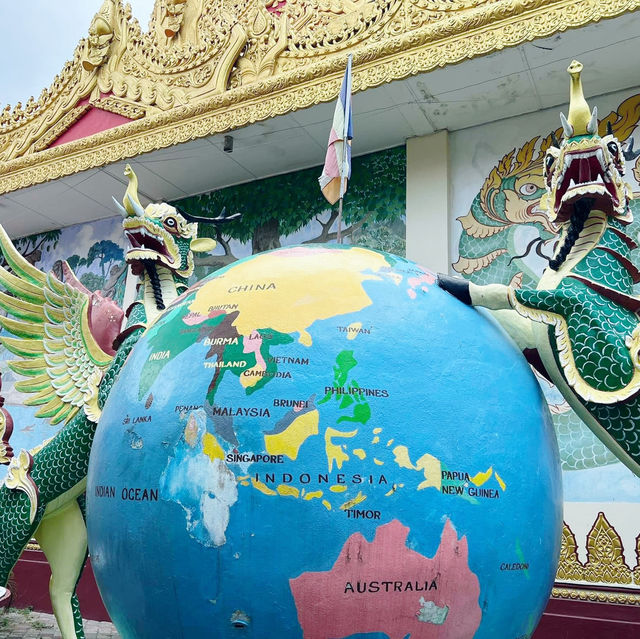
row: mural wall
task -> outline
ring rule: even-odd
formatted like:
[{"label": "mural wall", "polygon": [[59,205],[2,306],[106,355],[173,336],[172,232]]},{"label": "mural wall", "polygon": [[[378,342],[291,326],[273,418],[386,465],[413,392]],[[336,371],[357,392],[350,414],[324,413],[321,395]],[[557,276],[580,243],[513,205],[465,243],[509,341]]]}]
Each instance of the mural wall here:
[{"label": "mural wall", "polygon": [[[294,172],[231,187],[174,202],[179,207],[193,214],[216,217],[225,207],[228,213],[242,212],[242,219],[222,228],[222,233],[216,234],[211,227],[200,225],[200,235],[214,237],[219,243],[212,255],[197,256],[194,281],[214,270],[248,255],[286,245],[335,242],[337,234],[338,205],[330,206],[322,196],[318,183],[321,167],[314,168]],[[406,149],[402,146],[354,158],[352,164],[352,175],[344,201],[342,232],[344,244],[355,244],[404,256],[406,241]]]},{"label": "mural wall", "polygon": [[[558,238],[557,230],[539,207],[543,192],[542,161],[553,131],[560,137],[561,133],[558,108],[452,133],[451,138],[452,196],[451,237],[452,272],[480,284],[496,282],[525,287],[534,287],[553,252]],[[565,506],[562,559],[558,575],[558,580],[640,589],[640,480],[616,459],[579,419],[557,390],[540,378],[556,427],[562,462]],[[640,92],[628,92],[598,97],[589,97],[590,104],[597,105],[602,120],[614,120],[614,132],[621,141],[640,136]],[[636,196],[640,197],[640,159],[627,164],[627,178]],[[640,229],[640,201],[631,204],[635,220],[629,232],[636,238]]]},{"label": "mural wall", "polygon": [[[336,241],[338,208],[329,206],[320,191],[317,179],[322,171],[318,167],[232,187],[208,194],[185,199],[175,204],[193,213],[216,216],[225,205],[228,211],[243,213],[242,220],[224,228],[222,234],[216,234],[212,226],[201,225],[200,235],[217,237],[218,246],[212,255],[197,255],[193,282],[222,266],[253,253],[286,245]],[[346,243],[355,243],[401,255],[405,255],[405,146],[353,159],[352,175],[344,205],[342,232]],[[72,226],[15,240],[16,246],[29,261],[42,271],[59,271],[60,261],[66,260],[82,283],[91,290],[100,290],[123,305],[127,274],[124,255],[127,248],[120,217]],[[25,396],[13,388],[16,377],[6,363],[13,356],[0,344],[0,370],[2,374],[2,394],[15,423],[11,444],[14,450],[33,448],[54,435],[59,427],[52,427],[48,421],[34,417],[39,407],[22,406]],[[6,466],[0,466],[0,478],[4,477]]]},{"label": "mural wall", "polygon": [[[63,229],[29,236],[14,241],[16,246],[28,261],[44,272],[50,271],[59,272],[60,262],[66,259],[84,286],[91,290],[101,290],[122,305],[127,274],[124,259],[126,243],[122,230],[122,221],[119,216],[109,219],[67,227]],[[5,398],[5,404],[14,419],[14,431],[11,437],[11,445],[16,451],[22,448],[31,449],[54,435],[61,426],[54,427],[47,420],[34,417],[39,407],[27,407],[22,404],[26,396],[13,388],[17,377],[9,368],[6,362],[13,356],[0,344],[0,370],[2,374],[2,394]],[[4,477],[6,466],[0,466],[0,478]]]}]

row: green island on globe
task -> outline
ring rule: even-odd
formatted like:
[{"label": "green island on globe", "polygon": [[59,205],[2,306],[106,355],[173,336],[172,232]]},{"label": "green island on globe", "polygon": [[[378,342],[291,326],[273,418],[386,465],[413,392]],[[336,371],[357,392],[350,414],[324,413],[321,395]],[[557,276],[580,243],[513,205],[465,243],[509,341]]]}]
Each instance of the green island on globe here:
[{"label": "green island on globe", "polygon": [[87,488],[87,519],[93,567],[105,605],[123,638],[382,639],[522,639],[532,636],[553,585],[560,544],[561,485],[557,446],[548,410],[529,366],[492,320],[437,288],[433,274],[409,260],[359,247],[318,245],[280,249],[238,261],[199,282],[167,309],[133,349],[107,401],[93,444]]}]

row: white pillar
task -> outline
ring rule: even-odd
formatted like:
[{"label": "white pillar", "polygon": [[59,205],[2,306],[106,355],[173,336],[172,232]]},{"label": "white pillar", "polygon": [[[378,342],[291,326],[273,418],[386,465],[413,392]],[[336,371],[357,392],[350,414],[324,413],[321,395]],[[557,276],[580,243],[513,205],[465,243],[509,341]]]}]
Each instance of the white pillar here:
[{"label": "white pillar", "polygon": [[449,166],[448,131],[441,131],[431,135],[407,139],[406,194],[406,257],[426,267],[435,272],[448,273],[450,268],[449,241]]}]

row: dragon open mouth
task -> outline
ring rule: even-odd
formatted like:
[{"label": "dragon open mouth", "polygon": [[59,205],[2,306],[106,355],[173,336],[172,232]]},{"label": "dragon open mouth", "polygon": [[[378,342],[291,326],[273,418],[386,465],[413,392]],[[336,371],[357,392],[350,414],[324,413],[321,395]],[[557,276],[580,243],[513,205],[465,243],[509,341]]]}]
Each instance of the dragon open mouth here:
[{"label": "dragon open mouth", "polygon": [[180,263],[180,254],[174,240],[168,232],[158,225],[136,218],[130,218],[123,221],[124,232],[132,247],[126,252],[126,261],[133,266],[134,274],[142,270],[144,262],[158,262],[171,269],[175,269]]},{"label": "dragon open mouth", "polygon": [[569,219],[573,211],[573,204],[577,198],[587,196],[595,199],[594,206],[608,213],[612,213],[619,205],[619,199],[617,189],[605,160],[603,150],[599,148],[587,151],[570,151],[565,154],[563,170],[558,179],[555,198],[555,208],[557,212],[556,221],[560,223]]},{"label": "dragon open mouth", "polygon": [[148,232],[145,227],[141,227],[135,231],[125,231],[125,234],[129,241],[132,247],[129,253],[134,252],[137,254],[146,251],[150,253],[157,254],[170,258],[170,256],[163,242],[157,237]]}]

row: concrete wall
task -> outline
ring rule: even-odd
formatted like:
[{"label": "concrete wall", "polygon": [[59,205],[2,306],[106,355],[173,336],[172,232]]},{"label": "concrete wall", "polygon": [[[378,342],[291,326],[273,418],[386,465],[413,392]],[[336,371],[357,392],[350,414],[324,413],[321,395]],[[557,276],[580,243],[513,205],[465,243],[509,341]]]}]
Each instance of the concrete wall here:
[{"label": "concrete wall", "polygon": [[447,273],[451,263],[449,251],[449,136],[446,130],[431,135],[407,140],[407,191],[406,214],[406,256],[434,271]]}]

